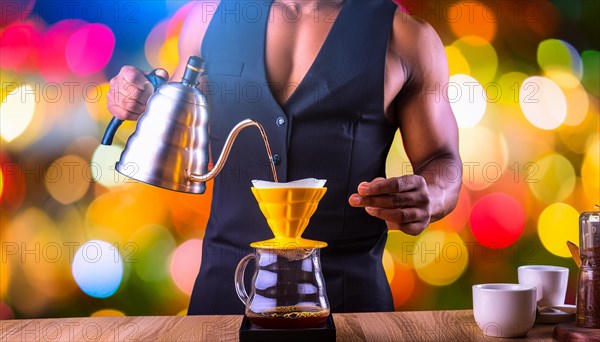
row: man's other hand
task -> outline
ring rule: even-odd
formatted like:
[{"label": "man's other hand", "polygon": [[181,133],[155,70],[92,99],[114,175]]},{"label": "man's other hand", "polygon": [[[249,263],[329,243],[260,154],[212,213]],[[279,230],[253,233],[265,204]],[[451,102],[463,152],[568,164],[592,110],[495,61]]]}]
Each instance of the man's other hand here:
[{"label": "man's other hand", "polygon": [[349,204],[354,207],[364,207],[367,213],[386,221],[390,229],[397,229],[411,235],[418,235],[427,227],[431,220],[430,195],[427,184],[424,178],[418,175],[407,175],[405,176],[386,179],[382,178],[377,178],[370,182],[363,182],[358,185],[358,192],[349,197]]}]

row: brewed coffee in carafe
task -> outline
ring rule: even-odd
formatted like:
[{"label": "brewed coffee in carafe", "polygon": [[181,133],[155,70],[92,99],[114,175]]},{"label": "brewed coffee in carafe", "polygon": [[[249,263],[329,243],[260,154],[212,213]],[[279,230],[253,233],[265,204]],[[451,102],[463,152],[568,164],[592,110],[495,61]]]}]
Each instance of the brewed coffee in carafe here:
[{"label": "brewed coffee in carafe", "polygon": [[256,270],[254,280],[254,291],[246,310],[246,315],[253,324],[265,328],[309,328],[318,326],[324,322],[330,314],[328,304],[324,294],[324,280],[320,270],[319,249],[296,249],[288,250],[266,249],[256,249]]}]

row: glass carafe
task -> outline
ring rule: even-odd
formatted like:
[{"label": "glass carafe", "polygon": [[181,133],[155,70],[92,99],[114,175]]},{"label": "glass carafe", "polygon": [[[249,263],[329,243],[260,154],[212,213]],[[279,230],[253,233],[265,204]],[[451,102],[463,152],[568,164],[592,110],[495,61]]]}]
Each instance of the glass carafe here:
[{"label": "glass carafe", "polygon": [[583,213],[580,217],[580,251],[581,263],[579,271],[577,305],[577,326],[591,328],[600,328],[600,211]]},{"label": "glass carafe", "polygon": [[[245,314],[252,323],[263,328],[278,329],[311,328],[320,326],[330,314],[329,305],[325,289],[325,284],[321,269],[319,248],[276,249],[272,248],[256,248],[254,254],[248,255],[241,260],[237,267],[235,275],[235,283],[237,294],[246,307]],[[251,259],[255,259],[255,269],[248,295],[244,285],[244,275],[247,264]]]}]

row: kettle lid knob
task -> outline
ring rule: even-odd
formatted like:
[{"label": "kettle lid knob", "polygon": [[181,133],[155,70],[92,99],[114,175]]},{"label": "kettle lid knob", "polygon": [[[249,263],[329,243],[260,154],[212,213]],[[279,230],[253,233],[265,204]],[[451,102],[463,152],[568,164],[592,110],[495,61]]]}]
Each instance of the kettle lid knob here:
[{"label": "kettle lid knob", "polygon": [[205,63],[203,59],[197,56],[191,56],[188,60],[184,74],[182,78],[182,83],[195,87],[198,83],[198,78],[204,71],[204,65]]}]

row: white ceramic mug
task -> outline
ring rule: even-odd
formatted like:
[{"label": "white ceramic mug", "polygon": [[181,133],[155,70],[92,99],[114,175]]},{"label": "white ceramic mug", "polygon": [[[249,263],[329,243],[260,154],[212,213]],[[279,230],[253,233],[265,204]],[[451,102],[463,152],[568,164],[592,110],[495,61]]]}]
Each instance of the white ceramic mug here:
[{"label": "white ceramic mug", "polygon": [[564,305],[568,281],[569,269],[564,267],[540,265],[527,265],[518,267],[518,280],[519,284],[535,286],[537,289],[537,297],[538,305],[542,307],[556,305]]},{"label": "white ceramic mug", "polygon": [[496,337],[518,337],[526,335],[528,331],[532,328],[536,317],[536,288],[532,286],[517,284],[481,284],[472,286],[473,296],[473,311],[475,320],[482,331],[484,335]]}]

